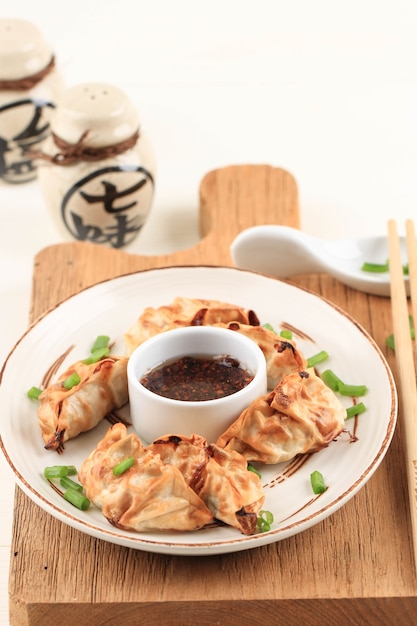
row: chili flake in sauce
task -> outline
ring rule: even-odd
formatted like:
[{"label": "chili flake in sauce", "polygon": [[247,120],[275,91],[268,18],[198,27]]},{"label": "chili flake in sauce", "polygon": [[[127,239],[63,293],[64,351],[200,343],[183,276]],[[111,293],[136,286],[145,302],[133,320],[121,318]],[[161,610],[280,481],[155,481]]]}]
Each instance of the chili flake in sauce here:
[{"label": "chili flake in sauce", "polygon": [[205,401],[219,398],[233,394],[249,384],[253,379],[253,374],[242,367],[238,360],[230,356],[223,355],[219,356],[184,356],[178,359],[167,362],[155,368],[139,380],[149,390],[159,395],[176,400],[189,401]]}]

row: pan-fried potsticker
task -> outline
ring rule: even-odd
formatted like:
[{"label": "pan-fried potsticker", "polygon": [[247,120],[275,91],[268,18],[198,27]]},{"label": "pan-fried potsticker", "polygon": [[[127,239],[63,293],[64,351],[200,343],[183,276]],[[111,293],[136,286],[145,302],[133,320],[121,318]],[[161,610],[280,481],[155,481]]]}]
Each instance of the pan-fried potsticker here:
[{"label": "pan-fried potsticker", "polygon": [[285,376],[273,391],[256,399],[217,440],[217,445],[227,450],[237,451],[249,461],[256,461],[271,464],[287,461],[299,454],[317,451],[325,447],[343,431],[346,410],[337,397],[315,373],[313,367],[305,371],[292,373]]},{"label": "pan-fried potsticker", "polygon": [[253,325],[259,325],[259,320],[254,312],[235,305],[214,300],[202,299],[193,299],[182,297],[177,297],[170,304],[161,306],[157,308],[150,307],[146,308],[135,323],[124,335],[127,352],[130,355],[136,347],[152,336],[164,331],[184,326],[207,325],[212,325],[216,323],[227,323],[231,321]]},{"label": "pan-fried potsticker", "polygon": [[212,513],[214,518],[238,529],[244,534],[251,535],[256,531],[257,515],[264,501],[264,495],[258,475],[248,470],[246,459],[237,452],[224,450],[213,444],[208,445],[206,440],[198,435],[187,436],[166,435],[153,443],[147,448],[158,454],[165,463],[175,466],[180,470],[186,481],[205,503]]},{"label": "pan-fried potsticker", "polygon": [[[167,435],[145,448],[136,434],[127,432],[126,426],[120,423],[111,428],[82,465],[79,472],[79,480],[83,484],[87,496],[101,511],[111,524],[123,529],[138,531],[167,530],[196,530],[216,520],[234,527],[248,535],[256,532],[257,514],[265,500],[259,476],[248,470],[245,458],[237,452],[223,450],[214,445],[208,445],[206,440],[197,434],[189,437]],[[128,469],[115,476],[114,468],[125,459],[131,459]]]},{"label": "pan-fried potsticker", "polygon": [[177,297],[169,304],[155,308],[149,307],[145,309],[136,322],[124,336],[128,355],[132,353],[135,348],[147,339],[158,333],[183,326],[204,325],[213,325],[223,327],[245,335],[257,343],[263,352],[267,363],[268,383],[268,388],[273,389],[286,373],[304,370],[307,366],[307,362],[303,354],[298,350],[294,341],[285,340],[274,332],[260,325],[259,319],[254,311],[231,304],[215,300],[195,299]]},{"label": "pan-fried potsticker", "polygon": [[[56,382],[49,385],[39,396],[38,419],[46,449],[61,451],[66,441],[75,437],[81,433],[92,429],[107,415],[112,411],[121,407],[128,402],[127,370],[127,357],[114,357],[104,358],[94,363],[87,364],[82,361],[76,362],[60,375]],[[63,382],[75,374],[79,376],[79,382],[67,389]]]},{"label": "pan-fried potsticker", "polygon": [[[160,457],[151,450],[145,450],[136,433],[128,434],[125,426],[119,422],[111,428],[82,465],[79,472],[79,480],[84,486],[87,497],[97,506],[112,525],[125,530],[141,531],[168,530],[190,531],[198,529],[213,521],[213,516],[202,500],[185,481],[179,469],[162,461]],[[134,462],[127,470],[119,475],[115,475],[113,470],[122,460],[133,456]]]},{"label": "pan-fried potsticker", "polygon": [[303,354],[297,349],[296,344],[293,340],[284,339],[272,331],[262,326],[253,326],[237,322],[232,322],[225,324],[214,324],[242,334],[254,341],[260,348],[265,356],[267,367],[267,379],[268,389],[274,389],[284,376],[289,373],[303,371],[307,366],[307,361]]}]

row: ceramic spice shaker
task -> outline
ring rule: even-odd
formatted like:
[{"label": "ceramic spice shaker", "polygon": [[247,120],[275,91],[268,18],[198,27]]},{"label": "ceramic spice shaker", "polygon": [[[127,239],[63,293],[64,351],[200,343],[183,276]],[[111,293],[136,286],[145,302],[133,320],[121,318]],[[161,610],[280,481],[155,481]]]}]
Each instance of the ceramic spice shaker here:
[{"label": "ceramic spice shaker", "polygon": [[56,100],[63,89],[63,81],[56,67],[53,52],[36,26],[30,22],[20,19],[0,19],[0,180],[10,183],[23,183],[36,178],[36,169],[33,161],[26,151],[38,147],[49,134],[49,120]]},{"label": "ceramic spice shaker", "polygon": [[153,152],[149,142],[140,128],[138,114],[130,99],[119,87],[102,83],[85,83],[66,89],[58,103],[51,120],[51,135],[44,144],[39,167],[39,182],[45,202],[64,238],[70,240],[88,241],[116,248],[128,246],[136,237],[145,222],[153,201],[155,168]]}]

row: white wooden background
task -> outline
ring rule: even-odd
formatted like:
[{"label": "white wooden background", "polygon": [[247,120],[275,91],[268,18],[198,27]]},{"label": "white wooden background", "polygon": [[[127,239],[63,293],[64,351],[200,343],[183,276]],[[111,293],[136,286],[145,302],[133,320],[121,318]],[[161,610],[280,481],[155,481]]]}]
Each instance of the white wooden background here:
[{"label": "white wooden background", "polygon": [[[385,232],[387,218],[394,216],[400,220],[417,215],[417,7],[415,0],[352,0],[344,3],[331,0],[211,0],[205,3],[194,0],[72,0],[67,4],[48,0],[1,0],[0,17],[22,17],[35,22],[52,45],[67,86],[89,81],[101,81],[117,85],[127,92],[139,110],[143,125],[153,144],[158,163],[157,190],[151,216],[131,251],[146,254],[169,252],[194,244],[198,239],[198,187],[206,171],[229,164],[266,163],[288,169],[299,182],[302,228],[311,234],[328,238]],[[61,241],[45,208],[36,182],[18,186],[0,185],[0,353],[1,362],[27,326],[33,257],[40,248]],[[2,455],[0,461],[0,626],[9,624],[7,591],[14,485],[14,477]]]}]

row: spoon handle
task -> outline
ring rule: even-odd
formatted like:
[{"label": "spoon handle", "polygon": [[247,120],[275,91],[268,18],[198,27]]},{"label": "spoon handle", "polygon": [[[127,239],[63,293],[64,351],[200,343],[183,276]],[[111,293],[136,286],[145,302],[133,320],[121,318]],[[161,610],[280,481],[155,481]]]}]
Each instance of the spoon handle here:
[{"label": "spoon handle", "polygon": [[249,228],[243,231],[236,237],[231,246],[231,252],[233,261],[237,267],[266,273],[281,278],[312,272],[329,271],[329,269],[320,257],[320,247],[317,239],[297,229],[289,227],[276,225],[262,225]]}]

